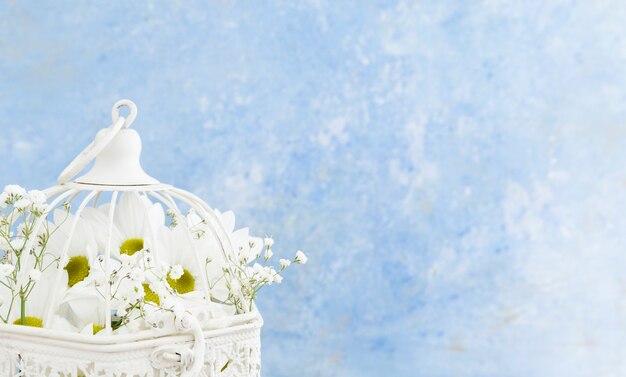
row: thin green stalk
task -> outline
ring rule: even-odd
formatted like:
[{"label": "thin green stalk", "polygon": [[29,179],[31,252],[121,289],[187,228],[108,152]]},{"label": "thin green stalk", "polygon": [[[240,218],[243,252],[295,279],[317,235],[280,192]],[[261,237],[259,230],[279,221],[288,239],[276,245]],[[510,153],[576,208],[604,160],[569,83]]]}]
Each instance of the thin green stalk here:
[{"label": "thin green stalk", "polygon": [[22,294],[20,294],[21,306],[21,310],[20,323],[21,325],[25,325],[25,321],[26,313],[25,309],[26,299],[24,295]]}]

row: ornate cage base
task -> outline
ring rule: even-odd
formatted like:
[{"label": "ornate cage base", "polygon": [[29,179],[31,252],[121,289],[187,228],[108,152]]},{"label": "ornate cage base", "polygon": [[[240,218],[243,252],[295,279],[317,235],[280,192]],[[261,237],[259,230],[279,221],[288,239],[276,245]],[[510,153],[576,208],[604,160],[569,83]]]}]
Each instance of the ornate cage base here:
[{"label": "ornate cage base", "polygon": [[[192,361],[194,340],[191,334],[169,334],[141,333],[132,335],[89,337],[49,330],[2,324],[0,328],[0,377],[96,377],[165,377],[186,375],[186,369]],[[258,377],[260,373],[260,331],[263,322],[257,311],[253,319],[224,328],[204,332],[205,349],[203,366],[199,376],[210,377]]]}]

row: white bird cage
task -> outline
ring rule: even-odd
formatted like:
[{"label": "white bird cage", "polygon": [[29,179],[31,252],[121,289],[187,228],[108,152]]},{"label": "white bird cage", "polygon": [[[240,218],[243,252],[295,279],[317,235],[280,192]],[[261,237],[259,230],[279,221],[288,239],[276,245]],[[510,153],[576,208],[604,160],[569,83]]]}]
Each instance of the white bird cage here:
[{"label": "white bird cage", "polygon": [[[169,376],[260,376],[260,331],[263,321],[256,307],[252,306],[243,312],[213,319],[201,307],[176,313],[171,329],[147,329],[136,333],[112,334],[111,284],[105,284],[104,333],[97,336],[63,332],[51,329],[0,324],[0,377],[17,376],[62,376],[67,377],[90,376],[130,377]],[[161,183],[144,172],[140,164],[141,141],[137,132],[129,128],[137,114],[136,105],[127,99],[114,104],[111,126],[100,131],[93,142],[71,163],[59,177],[59,184],[44,191],[49,203],[44,215],[36,223],[34,232],[52,217],[53,209],[71,203],[70,241],[74,235],[80,218],[86,211],[103,203],[108,203],[109,221],[104,262],[105,276],[109,277],[112,268],[110,260],[112,249],[113,220],[121,197],[127,195],[148,199],[161,205],[176,216],[184,216],[183,208],[193,210],[206,226],[219,251],[215,257],[226,261],[233,248],[230,237],[215,211],[195,195],[170,185]],[[49,318],[57,300],[55,287],[63,273],[62,267],[68,259],[69,239],[61,255],[54,281],[49,293],[45,318]],[[94,160],[94,165],[84,176],[74,178]],[[123,106],[131,109],[127,119],[118,113]],[[206,297],[210,297],[207,285],[204,278],[203,289]],[[151,250],[155,260],[159,260],[159,250]],[[23,250],[30,250],[36,238],[32,239]],[[197,252],[194,263],[203,264]]]}]

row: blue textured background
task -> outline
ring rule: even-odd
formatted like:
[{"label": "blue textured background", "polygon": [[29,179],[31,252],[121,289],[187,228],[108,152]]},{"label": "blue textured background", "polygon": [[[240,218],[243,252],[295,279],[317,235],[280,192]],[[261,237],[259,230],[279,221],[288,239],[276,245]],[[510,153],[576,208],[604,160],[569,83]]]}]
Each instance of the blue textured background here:
[{"label": "blue textured background", "polygon": [[144,168],[162,180],[198,193],[216,208],[235,210],[240,225],[250,225],[257,235],[274,235],[277,253],[290,256],[298,247],[310,253],[310,264],[287,274],[284,284],[263,293],[259,304],[267,320],[262,339],[265,377],[319,376],[519,376],[626,376],[626,4],[622,1],[339,1],[221,1],[199,2],[47,2],[0,2],[0,185],[16,182],[31,188],[52,186],[59,171],[109,120],[109,108],[118,98],[133,98],[141,111],[134,127],[144,136]]}]

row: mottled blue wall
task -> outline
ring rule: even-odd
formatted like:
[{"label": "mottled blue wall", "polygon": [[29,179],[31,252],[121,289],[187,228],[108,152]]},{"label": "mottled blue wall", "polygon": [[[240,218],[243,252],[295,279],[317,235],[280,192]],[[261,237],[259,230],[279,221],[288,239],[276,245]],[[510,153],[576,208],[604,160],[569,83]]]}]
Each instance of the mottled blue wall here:
[{"label": "mottled blue wall", "polygon": [[109,121],[109,108],[119,98],[132,98],[141,110],[135,125],[144,138],[144,166],[158,178],[198,193],[216,208],[235,210],[240,224],[250,225],[258,235],[274,235],[277,252],[290,256],[298,247],[310,253],[310,264],[287,274],[284,284],[262,293],[259,305],[267,320],[262,339],[265,377],[459,376],[626,376],[626,4],[622,1],[225,1],[220,1],[126,2],[3,1],[0,11],[0,185],[17,182],[32,188],[50,186],[64,166]]}]

